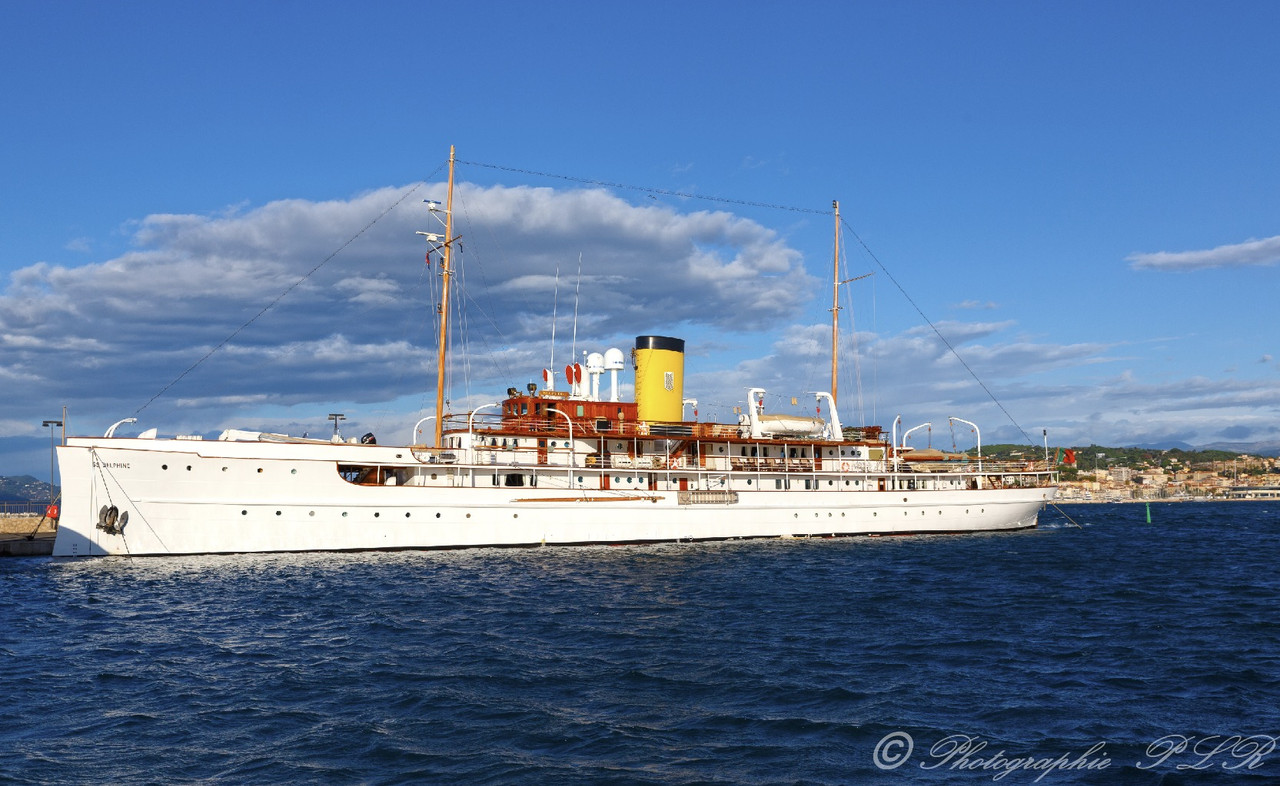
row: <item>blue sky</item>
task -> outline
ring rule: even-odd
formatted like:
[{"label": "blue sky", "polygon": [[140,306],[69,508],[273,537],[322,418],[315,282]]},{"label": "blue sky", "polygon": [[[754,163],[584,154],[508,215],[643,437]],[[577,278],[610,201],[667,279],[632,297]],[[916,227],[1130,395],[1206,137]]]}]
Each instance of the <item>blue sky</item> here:
[{"label": "blue sky", "polygon": [[[826,387],[833,199],[841,200],[847,275],[876,274],[846,287],[846,346],[840,408],[844,422],[934,422],[933,444],[951,447],[950,414],[979,422],[985,443],[1048,435],[1052,444],[1280,445],[1280,351],[1275,307],[1280,259],[1280,73],[1273,50],[1280,9],[1275,3],[574,3],[11,3],[2,4],[0,171],[0,474],[48,476],[48,432],[39,425],[68,407],[72,432],[95,433],[141,409],[136,430],[208,434],[229,426],[323,433],[328,411],[346,411],[349,429],[401,440],[434,405],[431,280],[415,230],[431,228],[421,199],[440,196],[449,144],[457,145],[464,244],[467,363],[454,370],[449,394],[455,409],[486,402],[548,366],[556,268],[560,269],[555,365],[570,353],[574,287],[581,255],[577,351],[627,345],[639,333],[678,335],[689,341],[686,394],[702,401],[700,417],[730,418],[751,384],[769,388],[772,408],[812,409],[811,390]],[[915,303],[1001,403],[997,407],[921,319]],[[234,332],[289,288],[278,306]],[[403,198],[385,217],[344,247],[370,221]],[[648,187],[614,190],[582,180]],[[210,359],[165,388],[216,346]]]}]

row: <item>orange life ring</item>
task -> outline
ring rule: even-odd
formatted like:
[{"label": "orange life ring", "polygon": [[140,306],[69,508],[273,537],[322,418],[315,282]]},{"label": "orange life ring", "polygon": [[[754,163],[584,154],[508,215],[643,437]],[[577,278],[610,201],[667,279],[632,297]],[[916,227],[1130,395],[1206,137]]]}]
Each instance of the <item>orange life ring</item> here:
[{"label": "orange life ring", "polygon": [[846,472],[850,471],[851,467],[850,462],[841,462],[841,471]]}]

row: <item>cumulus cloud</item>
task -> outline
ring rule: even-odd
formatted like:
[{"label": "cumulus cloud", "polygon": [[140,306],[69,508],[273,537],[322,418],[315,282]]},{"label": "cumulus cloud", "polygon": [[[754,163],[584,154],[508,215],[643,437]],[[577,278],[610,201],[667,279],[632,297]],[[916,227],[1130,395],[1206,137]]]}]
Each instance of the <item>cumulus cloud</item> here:
[{"label": "cumulus cloud", "polygon": [[[439,261],[424,265],[425,242],[414,230],[439,230],[420,200],[444,198],[443,185],[377,189],[342,201],[282,200],[258,207],[237,206],[213,215],[155,214],[133,223],[132,249],[114,258],[78,266],[35,263],[13,272],[0,296],[0,379],[22,395],[10,403],[17,421],[40,420],[49,401],[68,404],[82,415],[106,421],[130,414],[164,387],[167,406],[208,416],[216,406],[389,401],[432,385]],[[457,352],[484,356],[456,373],[457,395],[495,380],[505,386],[545,363],[558,273],[561,339],[568,337],[576,288],[578,329],[598,340],[688,326],[751,331],[754,324],[774,325],[799,311],[815,288],[798,253],[768,227],[724,211],[681,212],[659,204],[632,205],[603,190],[462,185],[455,188],[456,284]],[[761,322],[739,321],[747,309]]]},{"label": "cumulus cloud", "polygon": [[1133,269],[1142,270],[1182,271],[1226,267],[1261,266],[1272,265],[1280,261],[1280,235],[1262,239],[1252,239],[1242,243],[1219,246],[1214,249],[1177,252],[1134,253],[1126,257]]},{"label": "cumulus cloud", "polygon": [[967,299],[955,305],[957,309],[971,310],[994,310],[998,306],[992,301],[982,301],[971,299]]}]

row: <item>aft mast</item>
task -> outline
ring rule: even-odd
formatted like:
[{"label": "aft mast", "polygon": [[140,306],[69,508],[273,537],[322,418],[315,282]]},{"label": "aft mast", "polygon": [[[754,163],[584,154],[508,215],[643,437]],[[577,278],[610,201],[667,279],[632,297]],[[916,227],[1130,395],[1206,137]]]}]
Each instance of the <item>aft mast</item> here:
[{"label": "aft mast", "polygon": [[838,201],[833,201],[835,224],[835,239],[833,269],[833,294],[832,321],[831,358],[831,381],[830,390],[833,407],[838,403],[838,380],[837,376],[838,364],[838,319],[839,305],[838,290],[840,282],[839,275],[840,214]]}]

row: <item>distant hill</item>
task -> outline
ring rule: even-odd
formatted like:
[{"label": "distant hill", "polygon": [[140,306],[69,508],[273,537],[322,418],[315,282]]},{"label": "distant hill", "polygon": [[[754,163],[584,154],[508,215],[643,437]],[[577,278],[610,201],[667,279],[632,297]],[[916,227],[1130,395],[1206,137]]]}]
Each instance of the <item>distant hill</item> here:
[{"label": "distant hill", "polygon": [[[1189,450],[1175,447],[1167,448],[1130,446],[1126,447],[1089,445],[1085,446],[1070,446],[1080,467],[1091,469],[1096,466],[1129,467],[1166,464],[1175,459],[1185,465],[1198,464],[1216,461],[1230,461],[1240,455],[1264,456],[1268,455],[1254,451],[1214,449],[1204,448]],[[983,456],[1000,459],[1040,458],[1044,455],[1042,447],[1012,444],[983,445]],[[1049,446],[1049,454],[1051,459],[1057,456],[1060,449],[1064,450],[1069,446]]]},{"label": "distant hill", "polygon": [[1274,442],[1256,442],[1252,443],[1216,443],[1200,448],[1206,451],[1212,449],[1229,451],[1241,454],[1275,457],[1280,457],[1280,443]]},{"label": "distant hill", "polygon": [[[1175,450],[1191,453],[1204,450],[1213,449],[1211,448],[1198,448],[1188,443],[1180,441],[1168,441],[1164,442],[1144,443],[1128,446],[1132,449],[1164,451]],[[1238,453],[1248,451],[1235,451]]]},{"label": "distant hill", "polygon": [[50,484],[39,480],[32,476],[24,476],[10,477],[0,476],[0,502],[47,501],[50,497]]}]

